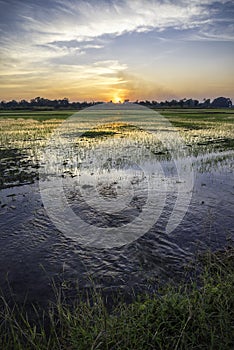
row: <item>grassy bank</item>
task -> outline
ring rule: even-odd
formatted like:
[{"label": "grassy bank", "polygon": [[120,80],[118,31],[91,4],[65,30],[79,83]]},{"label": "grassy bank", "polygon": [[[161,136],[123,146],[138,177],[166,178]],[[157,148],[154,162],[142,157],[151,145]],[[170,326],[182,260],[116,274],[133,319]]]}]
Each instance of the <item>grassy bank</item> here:
[{"label": "grassy bank", "polygon": [[117,303],[111,311],[106,308],[104,298],[98,293],[93,292],[91,300],[82,301],[78,298],[72,306],[61,300],[61,296],[58,291],[57,302],[50,307],[40,319],[40,325],[29,322],[25,310],[17,306],[9,307],[2,297],[1,303],[0,324],[0,349],[25,350],[30,349],[66,349],[70,350],[105,349],[171,349],[216,349],[225,350],[234,348],[234,327],[233,323],[234,297],[233,293],[234,279],[234,248],[228,248],[224,251],[213,254],[208,253],[200,258],[203,265],[203,271],[197,283],[192,282],[178,286],[168,285],[159,289],[157,295],[147,295],[136,297],[135,301],[129,304],[122,301]]}]

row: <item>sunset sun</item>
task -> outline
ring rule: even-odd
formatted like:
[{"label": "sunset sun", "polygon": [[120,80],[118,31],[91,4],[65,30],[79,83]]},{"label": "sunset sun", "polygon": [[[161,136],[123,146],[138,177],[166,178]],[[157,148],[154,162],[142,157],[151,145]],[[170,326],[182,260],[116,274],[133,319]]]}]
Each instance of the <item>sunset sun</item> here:
[{"label": "sunset sun", "polygon": [[116,91],[112,92],[110,99],[113,103],[123,103],[125,99],[125,91],[124,91],[120,89],[119,89]]},{"label": "sunset sun", "polygon": [[122,97],[120,97],[117,95],[113,97],[112,101],[115,103],[122,103],[123,102],[121,98]]}]

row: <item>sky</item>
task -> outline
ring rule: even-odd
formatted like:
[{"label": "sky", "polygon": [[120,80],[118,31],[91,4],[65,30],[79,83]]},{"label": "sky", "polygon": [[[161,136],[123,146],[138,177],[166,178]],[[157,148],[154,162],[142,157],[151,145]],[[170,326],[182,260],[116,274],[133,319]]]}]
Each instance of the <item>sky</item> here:
[{"label": "sky", "polygon": [[127,99],[134,100],[155,100],[159,101],[168,99],[195,98],[201,100],[221,96],[230,97],[234,103],[234,1],[222,0],[95,0],[0,0],[0,100],[23,99],[29,100],[38,96],[51,99],[68,97],[70,101],[117,101]]}]

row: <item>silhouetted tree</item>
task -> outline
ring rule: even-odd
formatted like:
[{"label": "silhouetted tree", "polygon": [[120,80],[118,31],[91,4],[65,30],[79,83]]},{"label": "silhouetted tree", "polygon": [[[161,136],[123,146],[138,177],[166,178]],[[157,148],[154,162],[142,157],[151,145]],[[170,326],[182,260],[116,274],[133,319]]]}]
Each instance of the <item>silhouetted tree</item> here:
[{"label": "silhouetted tree", "polygon": [[232,100],[231,102],[230,98],[220,97],[216,98],[215,98],[211,104],[212,107],[216,107],[227,108],[232,107]]},{"label": "silhouetted tree", "polygon": [[[68,109],[66,108],[75,109],[82,109],[93,105],[103,103],[101,102],[86,102],[88,101],[80,102],[69,102],[68,98],[50,100],[46,98],[38,97],[35,98],[28,101],[24,99],[18,102],[15,100],[8,101],[4,101],[4,100],[0,102],[0,109],[33,109],[37,108],[50,109]],[[174,99],[167,101],[169,100],[158,102],[154,100],[150,101],[149,100],[141,101],[135,101],[134,103],[149,107],[157,108],[160,107],[181,107],[192,108],[196,107],[198,108],[221,107],[232,107],[232,102],[229,98],[223,97],[219,97],[214,99],[212,103],[211,103],[210,99],[203,98],[203,102],[200,102],[191,98],[189,99],[184,98],[178,101]]]},{"label": "silhouetted tree", "polygon": [[204,108],[210,107],[210,99],[205,99],[204,97],[204,103],[203,101],[202,107],[206,107]]}]

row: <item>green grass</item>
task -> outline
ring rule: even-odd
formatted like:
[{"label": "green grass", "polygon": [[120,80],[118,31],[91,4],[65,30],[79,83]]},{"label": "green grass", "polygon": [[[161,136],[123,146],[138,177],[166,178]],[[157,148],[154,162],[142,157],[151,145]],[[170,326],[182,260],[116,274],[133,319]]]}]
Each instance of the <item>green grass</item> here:
[{"label": "green grass", "polygon": [[[107,307],[105,298],[94,289],[92,295],[84,299],[77,291],[77,299],[72,304],[62,295],[62,290],[56,291],[57,298],[55,303],[51,303],[50,307],[43,311],[38,307],[34,306],[34,314],[39,315],[33,320],[28,313],[28,309],[16,303],[8,303],[4,297],[0,297],[0,348],[5,350],[58,349],[78,350],[87,349],[114,349],[118,350],[167,349],[190,350],[209,349],[230,350],[234,348],[234,327],[233,323],[234,315],[234,270],[233,261],[234,249],[230,248],[225,251],[214,254],[208,253],[199,257],[203,264],[203,272],[196,282],[192,281],[188,283],[181,282],[179,286],[173,285],[161,286],[156,294],[136,296],[132,303],[128,303],[123,299],[114,303],[111,309]],[[21,141],[29,143],[28,147],[35,144],[36,149],[57,125],[54,121],[64,119],[75,112],[74,111],[18,111],[0,112],[2,145],[2,172],[9,168],[10,162],[14,159],[13,167],[18,164],[18,156],[21,160]],[[156,110],[167,116],[172,123],[184,132],[183,136],[188,143],[201,148],[215,143],[223,149],[233,149],[233,110],[170,110]],[[14,181],[19,178],[19,173],[6,173],[6,177]],[[96,137],[103,133],[115,131],[102,130],[98,131],[90,130],[92,136]],[[20,176],[29,181],[23,171]],[[9,125],[5,118],[11,118]],[[29,119],[37,120],[31,123]],[[14,120],[21,118],[25,121]]]},{"label": "green grass", "polygon": [[162,109],[157,109],[158,112],[170,120],[174,126],[182,127],[190,129],[195,129],[208,128],[212,126],[216,123],[233,124],[234,122],[234,109],[166,109],[168,110]]},{"label": "green grass", "polygon": [[7,111],[3,110],[0,110],[0,119],[3,118],[11,118],[16,119],[20,118],[27,119],[31,119],[39,121],[42,121],[52,119],[57,119],[61,120],[65,119],[69,117],[75,113],[77,113],[77,110],[71,110],[51,111],[42,111],[22,110],[18,111],[12,110]]},{"label": "green grass", "polygon": [[112,136],[116,134],[117,133],[113,131],[97,130],[90,130],[85,132],[80,136],[83,138],[100,138],[105,137]]},{"label": "green grass", "polygon": [[103,125],[97,129],[92,129],[83,133],[82,133],[81,137],[84,138],[88,138],[92,139],[96,138],[111,137],[117,134],[123,133],[126,132],[132,132],[142,130],[134,125],[126,123],[113,123],[110,125],[111,124]]},{"label": "green grass", "polygon": [[[66,303],[66,299],[62,300],[60,291],[57,294],[57,302],[50,307],[40,319],[40,323],[30,323],[24,310],[16,306],[10,308],[3,299],[0,316],[0,348],[5,349],[23,350],[32,349],[63,349],[74,350],[101,349],[135,350],[150,349],[179,349],[190,350],[194,349],[224,350],[233,349],[234,341],[233,314],[234,306],[234,295],[233,291],[234,283],[234,248],[229,248],[224,251],[213,254],[208,253],[199,257],[203,265],[203,271],[197,282],[183,283],[179,286],[169,285],[161,287],[156,295],[143,295],[135,297],[135,301],[129,304],[123,300],[118,302],[110,311],[106,306],[104,298],[97,292],[93,291],[92,297],[83,302],[79,296],[73,305]],[[49,319],[46,326],[42,319]]]},{"label": "green grass", "polygon": [[221,151],[233,150],[234,140],[233,136],[234,132],[234,109],[157,109],[155,110],[168,119],[171,123],[179,132],[187,145],[193,147],[193,153],[195,154],[200,151],[223,152]]},{"label": "green grass", "polygon": [[195,117],[196,119],[200,119],[204,120],[205,119],[209,120],[210,118],[218,120],[222,120],[231,116],[233,117],[234,115],[234,109],[232,108],[210,109],[194,109],[190,108],[188,109],[184,108],[180,108],[174,109],[173,108],[167,109],[160,109],[158,108],[154,110],[166,116],[182,116],[186,118]]},{"label": "green grass", "polygon": [[[229,109],[225,108],[221,109],[192,109],[180,108],[172,109],[174,108],[162,109],[158,108],[154,110],[160,113],[165,116],[169,118],[170,121],[177,120],[175,119],[179,118],[185,122],[190,120],[194,120],[196,122],[206,121],[209,122],[234,122],[234,109]],[[34,110],[0,110],[0,118],[13,118],[15,119],[19,118],[40,120],[57,119],[65,119],[73,114],[78,112],[78,110],[60,110],[56,111],[52,110]]]}]

